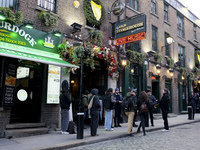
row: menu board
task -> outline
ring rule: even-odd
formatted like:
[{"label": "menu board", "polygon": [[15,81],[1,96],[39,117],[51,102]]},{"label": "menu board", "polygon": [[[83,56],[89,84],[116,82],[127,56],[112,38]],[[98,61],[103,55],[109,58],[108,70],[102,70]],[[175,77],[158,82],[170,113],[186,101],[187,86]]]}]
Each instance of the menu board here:
[{"label": "menu board", "polygon": [[6,68],[5,84],[4,88],[3,97],[3,105],[6,106],[12,106],[14,103],[14,95],[15,91],[16,77],[17,65],[17,61],[9,59],[8,60],[8,64]]},{"label": "menu board", "polygon": [[48,70],[48,81],[47,85],[48,83],[47,88],[47,104],[59,104],[60,88],[60,80],[61,68],[57,66],[51,65],[49,65]]}]

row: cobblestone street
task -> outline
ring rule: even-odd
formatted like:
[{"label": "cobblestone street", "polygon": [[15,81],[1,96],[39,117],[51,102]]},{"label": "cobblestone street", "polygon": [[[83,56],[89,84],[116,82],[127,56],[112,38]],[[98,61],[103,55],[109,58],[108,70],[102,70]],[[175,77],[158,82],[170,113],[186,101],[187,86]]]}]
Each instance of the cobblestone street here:
[{"label": "cobblestone street", "polygon": [[144,137],[142,133],[136,134],[132,137],[118,138],[120,139],[111,140],[104,142],[83,146],[70,149],[71,150],[190,150],[199,150],[200,148],[199,142],[200,134],[200,123],[199,122],[180,126],[171,128],[169,132],[161,132],[160,130],[146,133],[148,134]]}]

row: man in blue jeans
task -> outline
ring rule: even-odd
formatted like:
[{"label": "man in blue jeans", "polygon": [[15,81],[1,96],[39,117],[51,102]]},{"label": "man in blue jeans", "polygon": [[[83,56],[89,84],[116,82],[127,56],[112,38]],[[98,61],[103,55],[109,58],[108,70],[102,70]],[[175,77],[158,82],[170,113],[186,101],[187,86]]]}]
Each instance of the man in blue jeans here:
[{"label": "man in blue jeans", "polygon": [[68,85],[68,81],[66,80],[65,79],[62,83],[62,89],[60,97],[60,101],[61,113],[61,133],[64,134],[70,134],[67,131],[69,124],[69,112],[71,100],[69,94]]}]

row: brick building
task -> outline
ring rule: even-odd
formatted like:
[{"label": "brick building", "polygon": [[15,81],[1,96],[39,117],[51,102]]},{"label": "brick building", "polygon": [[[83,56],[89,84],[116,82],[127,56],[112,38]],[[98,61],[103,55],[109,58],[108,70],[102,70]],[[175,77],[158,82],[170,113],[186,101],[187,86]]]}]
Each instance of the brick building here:
[{"label": "brick building", "polygon": [[[114,88],[118,87],[124,96],[130,86],[132,88],[137,88],[138,93],[143,90],[150,89],[157,99],[160,99],[162,95],[162,91],[165,87],[169,89],[171,94],[171,112],[178,114],[187,111],[187,105],[186,101],[188,97],[188,93],[192,90],[196,90],[198,93],[198,86],[194,84],[190,74],[195,66],[195,51],[199,50],[198,42],[200,33],[200,23],[198,18],[188,10],[179,2],[175,0],[121,0],[125,5],[126,3],[125,12],[119,17],[115,16],[110,10],[115,0],[106,1],[102,0],[101,2],[105,9],[105,20],[101,26],[96,26],[96,28],[101,30],[104,34],[104,45],[110,47],[112,46],[117,52],[117,46],[108,43],[116,36],[112,24],[124,19],[138,15],[145,14],[146,16],[146,39],[126,44],[119,46],[123,51],[130,50],[136,51],[145,55],[145,60],[144,64],[131,63],[130,68],[120,69],[119,71],[120,77],[118,81],[111,79],[108,75],[106,67],[101,65],[95,70],[86,69],[84,73],[84,81],[85,79],[84,87],[90,90],[93,86],[97,86],[100,91],[100,95],[103,95],[105,90],[110,87]],[[22,12],[24,16],[24,20],[31,21],[33,24],[34,29],[47,33],[51,32],[53,28],[45,26],[45,24],[37,17],[40,12],[49,10],[51,13],[59,18],[58,25],[54,28],[59,31],[64,35],[70,35],[73,31],[72,24],[75,23],[82,25],[81,32],[76,33],[75,32],[71,38],[81,35],[83,39],[89,36],[89,31],[94,28],[87,20],[82,9],[83,1],[79,1],[81,5],[75,9],[73,1],[57,0],[53,0],[49,1],[45,0],[30,0],[25,2],[22,0],[7,1],[3,0],[0,6],[5,7],[12,6],[16,9]],[[51,105],[46,103],[46,86],[48,70],[48,65],[43,65],[42,86],[43,87],[40,100],[40,110],[37,112],[40,119],[35,122],[40,123],[44,123],[48,129],[52,129],[59,128],[60,121],[59,118],[59,104],[53,104]],[[0,109],[0,129],[1,137],[4,137],[7,129],[6,126],[11,123],[12,109],[7,109],[2,106]],[[72,84],[72,80],[76,83],[71,85],[75,98],[79,91],[79,73],[75,74],[70,73],[67,77]],[[185,77],[185,80],[182,79],[183,73],[181,75],[181,66],[187,68],[188,73]],[[173,38],[173,43],[168,46],[166,39],[169,36]],[[173,59],[175,63],[170,67],[169,63],[167,63],[167,58]],[[161,65],[160,74],[157,73],[156,65]],[[161,63],[156,58],[155,53],[162,57]],[[169,69],[173,70],[173,76],[170,76]],[[61,81],[67,78],[63,75],[61,75]],[[97,80],[103,81],[100,83],[94,82]],[[62,42],[65,37],[64,37],[59,41]],[[155,112],[159,112],[158,108]],[[133,69],[134,73],[130,71]]]}]

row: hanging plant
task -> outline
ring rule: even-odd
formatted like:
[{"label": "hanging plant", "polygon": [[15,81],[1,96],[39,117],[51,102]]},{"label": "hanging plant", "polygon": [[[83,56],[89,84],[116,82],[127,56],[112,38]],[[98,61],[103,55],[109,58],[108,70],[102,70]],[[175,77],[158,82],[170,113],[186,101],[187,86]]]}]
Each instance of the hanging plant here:
[{"label": "hanging plant", "polygon": [[6,17],[6,21],[17,24],[22,24],[24,17],[22,13],[18,11],[14,10],[14,8],[13,7],[7,8],[9,7],[0,7],[0,10],[3,16],[4,15]]},{"label": "hanging plant", "polygon": [[154,53],[156,54],[153,54],[154,58],[157,63],[161,63],[162,59],[162,55],[158,53]]},{"label": "hanging plant", "polygon": [[187,68],[184,67],[180,67],[180,71],[182,76],[183,76],[186,80],[188,75]]},{"label": "hanging plant", "polygon": [[196,76],[199,76],[200,74],[200,69],[196,67],[193,68],[193,69]]},{"label": "hanging plant", "polygon": [[169,68],[173,68],[174,66],[174,60],[170,57],[165,57],[167,61],[167,63],[169,67]]},{"label": "hanging plant", "polygon": [[68,58],[69,58],[70,51],[71,47],[67,44],[66,45],[66,40],[64,40],[63,43],[62,43],[58,45],[58,49],[57,49],[59,54],[62,59],[63,57],[67,59]]},{"label": "hanging plant", "polygon": [[53,27],[53,28],[57,27],[58,23],[58,17],[50,13],[50,11],[41,11],[38,15],[39,19],[41,19],[47,27]]},{"label": "hanging plant", "polygon": [[[90,23],[96,25],[96,26],[100,26],[104,21],[105,19],[105,10],[103,5],[102,4],[100,0],[92,0],[94,1],[88,0],[84,0],[83,5],[83,11],[86,18]],[[95,5],[99,5],[96,7],[102,7],[98,9],[101,10],[101,16],[95,16],[93,12],[93,11],[91,3],[93,2],[97,4]],[[98,12],[97,15],[99,14]]]},{"label": "hanging plant", "polygon": [[137,63],[141,65],[144,64],[145,58],[145,57],[142,53],[131,50],[127,50],[126,54],[127,53],[128,60],[129,58],[130,63]]},{"label": "hanging plant", "polygon": [[97,31],[96,29],[94,30],[90,30],[91,40],[90,42],[95,45],[99,46],[100,48],[103,44],[103,39],[104,35],[102,31]]},{"label": "hanging plant", "polygon": [[195,80],[195,74],[191,72],[189,72],[188,76],[189,74],[189,79],[191,80]]}]

